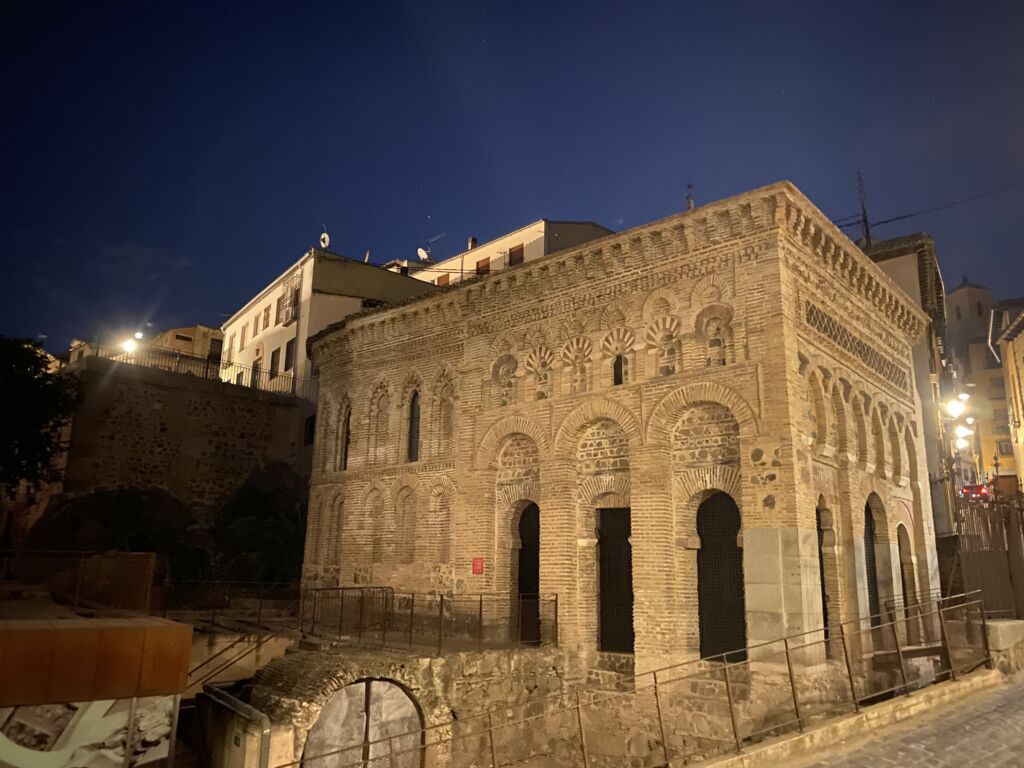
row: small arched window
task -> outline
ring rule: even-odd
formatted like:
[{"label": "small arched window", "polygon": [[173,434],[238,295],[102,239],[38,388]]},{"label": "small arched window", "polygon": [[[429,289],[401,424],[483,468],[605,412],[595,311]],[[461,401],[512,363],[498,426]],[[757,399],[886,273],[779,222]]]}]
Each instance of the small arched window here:
[{"label": "small arched window", "polygon": [[339,427],[340,432],[339,436],[338,455],[338,469],[342,471],[347,470],[349,453],[350,441],[351,408],[346,407],[343,412],[342,418]]},{"label": "small arched window", "polygon": [[626,383],[628,370],[628,361],[624,355],[620,354],[615,356],[613,364],[613,385],[618,386]]},{"label": "small arched window", "polygon": [[418,391],[414,391],[410,397],[409,408],[408,436],[407,451],[407,461],[412,462],[417,461],[419,457],[420,427],[420,396]]}]

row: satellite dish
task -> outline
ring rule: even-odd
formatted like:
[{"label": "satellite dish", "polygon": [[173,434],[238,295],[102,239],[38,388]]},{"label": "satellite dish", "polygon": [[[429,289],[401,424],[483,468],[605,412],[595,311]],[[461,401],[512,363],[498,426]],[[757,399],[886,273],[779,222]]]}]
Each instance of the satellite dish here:
[{"label": "satellite dish", "polygon": [[417,248],[417,255],[421,261],[429,261],[431,256],[429,249],[421,247]]},{"label": "satellite dish", "polygon": [[320,243],[321,247],[326,249],[330,243],[330,237],[326,231],[321,234],[320,239]]}]

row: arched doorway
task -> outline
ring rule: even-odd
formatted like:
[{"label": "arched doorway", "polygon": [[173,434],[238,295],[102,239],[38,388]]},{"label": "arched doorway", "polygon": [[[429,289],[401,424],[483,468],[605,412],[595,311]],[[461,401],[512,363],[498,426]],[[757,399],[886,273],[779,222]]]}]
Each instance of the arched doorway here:
[{"label": "arched doorway", "polygon": [[746,659],[746,633],[743,564],[743,552],[736,542],[741,526],[739,510],[734,500],[726,493],[715,492],[699,505],[697,513],[697,531],[700,538],[700,548],[697,554],[699,631],[701,657],[717,656],[727,653],[729,662]]},{"label": "arched doorway", "polygon": [[539,560],[540,548],[539,525],[539,507],[531,502],[523,510],[519,518],[518,529],[520,543],[517,566],[517,587],[519,622],[519,640],[524,643],[535,644],[540,642],[539,592]]},{"label": "arched doorway", "polygon": [[877,626],[881,625],[881,616],[877,562],[877,537],[875,516],[869,501],[865,506],[864,515],[864,553],[868,607],[871,626]]},{"label": "arched doorway", "polygon": [[403,687],[390,680],[358,680],[344,687],[325,704],[307,737],[303,752],[303,765],[309,768],[339,768],[363,762],[368,765],[384,764],[398,768],[423,768],[422,732],[423,720],[418,706]]}]

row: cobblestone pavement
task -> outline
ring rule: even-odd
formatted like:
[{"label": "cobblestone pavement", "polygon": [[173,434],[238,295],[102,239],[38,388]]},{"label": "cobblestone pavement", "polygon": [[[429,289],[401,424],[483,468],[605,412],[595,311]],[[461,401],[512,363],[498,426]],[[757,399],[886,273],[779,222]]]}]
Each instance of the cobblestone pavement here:
[{"label": "cobblestone pavement", "polygon": [[785,768],[888,768],[892,766],[908,766],[994,768],[998,766],[1024,766],[1024,682],[1018,681],[975,694],[961,702],[947,705],[904,722],[881,730],[866,740],[852,740],[813,755],[786,763]]}]

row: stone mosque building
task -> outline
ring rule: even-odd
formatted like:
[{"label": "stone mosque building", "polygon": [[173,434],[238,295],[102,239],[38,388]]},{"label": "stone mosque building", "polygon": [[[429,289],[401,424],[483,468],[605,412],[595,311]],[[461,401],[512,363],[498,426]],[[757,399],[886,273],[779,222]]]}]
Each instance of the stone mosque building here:
[{"label": "stone mosque building", "polygon": [[499,595],[513,605],[521,594],[557,595],[558,646],[590,669],[622,663],[638,673],[696,657],[713,655],[883,612],[891,600],[938,589],[934,535],[911,347],[926,328],[926,315],[791,183],[780,182],[600,239],[397,305],[363,312],[321,332],[309,345],[321,375],[320,409],[303,576],[303,587],[375,585],[413,593]]}]

